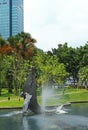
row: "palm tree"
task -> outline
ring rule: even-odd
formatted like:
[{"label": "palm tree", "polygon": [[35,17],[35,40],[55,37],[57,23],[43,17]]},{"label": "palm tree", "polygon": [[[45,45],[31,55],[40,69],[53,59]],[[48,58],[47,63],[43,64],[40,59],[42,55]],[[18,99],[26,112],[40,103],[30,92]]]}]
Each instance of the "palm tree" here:
[{"label": "palm tree", "polygon": [[21,70],[21,67],[23,63],[27,60],[29,60],[32,55],[33,57],[33,55],[35,48],[36,48],[34,44],[36,41],[37,40],[33,39],[29,33],[28,33],[23,32],[19,33],[15,36],[14,37],[12,36],[7,40],[11,43],[10,44],[13,48],[13,59],[14,57],[13,63],[14,61],[13,66],[13,71],[14,69],[13,73],[14,81],[15,94],[19,93],[18,92],[18,89],[21,85],[19,80],[23,80],[20,78],[23,77],[23,76],[18,77]]}]

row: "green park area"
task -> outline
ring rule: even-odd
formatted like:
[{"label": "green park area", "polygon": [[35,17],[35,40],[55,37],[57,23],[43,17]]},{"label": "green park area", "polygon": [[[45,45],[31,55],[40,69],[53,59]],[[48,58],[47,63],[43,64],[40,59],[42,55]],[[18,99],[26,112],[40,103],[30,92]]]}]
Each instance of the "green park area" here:
[{"label": "green park area", "polygon": [[[0,38],[0,107],[22,107],[24,100],[20,95],[24,88],[24,85],[28,77],[30,68],[33,67],[35,68],[35,73],[34,73],[36,80],[37,95],[37,99],[40,105],[42,101],[41,90],[43,87],[43,85],[48,84],[48,86],[57,86],[57,87],[49,100],[47,99],[46,105],[57,105],[73,101],[81,101],[88,100],[88,42],[85,43],[85,45],[76,48],[70,47],[69,48],[68,43],[66,43],[58,44],[57,48],[52,48],[52,50],[46,52],[37,47],[35,44],[37,41],[36,39],[32,37],[30,33],[21,32],[15,36],[13,36],[9,37],[6,41],[1,35]],[[66,87],[69,86],[71,87]],[[48,93],[47,91],[46,94]]]},{"label": "green park area", "polygon": [[[78,101],[76,102],[81,101],[88,101],[88,90],[85,89],[65,88],[64,93],[63,95],[63,90],[61,88],[57,88],[59,89],[56,89],[52,95],[50,95],[50,99],[49,97],[46,102],[46,106],[58,106],[58,105],[70,102]],[[14,94],[8,94],[8,90],[7,92],[4,88],[2,91],[2,96],[0,96],[0,108],[16,107],[22,107],[23,105],[24,100],[23,98],[18,96],[14,96]],[[42,103],[41,104],[42,97],[39,89],[37,92],[37,99],[39,104],[41,105]],[[10,98],[10,100],[8,100],[8,95]]]}]

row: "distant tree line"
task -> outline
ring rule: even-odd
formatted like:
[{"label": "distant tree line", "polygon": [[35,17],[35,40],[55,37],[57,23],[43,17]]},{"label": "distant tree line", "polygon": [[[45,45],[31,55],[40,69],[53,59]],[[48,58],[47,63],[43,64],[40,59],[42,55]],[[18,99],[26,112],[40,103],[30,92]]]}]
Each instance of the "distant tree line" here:
[{"label": "distant tree line", "polygon": [[51,51],[46,52],[50,55],[58,57],[57,58],[59,63],[63,63],[65,65],[66,71],[67,73],[68,71],[69,75],[68,79],[71,78],[73,79],[73,83],[76,88],[76,82],[78,86],[79,84],[79,87],[82,87],[84,83],[84,87],[86,87],[87,89],[88,85],[88,41],[84,46],[80,46],[78,49],[78,47],[76,48],[68,47],[68,44],[67,43],[61,44],[59,44],[57,49],[55,48],[51,49],[53,50]]},{"label": "distant tree line", "polygon": [[80,87],[85,86],[83,87],[88,88],[88,42],[83,46],[78,47],[80,48],[74,48],[70,47],[69,48],[67,43],[61,44],[59,44],[57,49],[55,48],[54,48],[50,51],[45,52],[35,46],[36,40],[28,33],[22,32],[14,36],[12,36],[6,40],[1,37],[3,36],[0,36],[0,94],[1,96],[2,88],[7,88],[10,93],[14,92],[17,96],[20,92],[20,89],[22,89],[29,73],[29,70],[30,66],[34,66],[36,70],[35,76],[36,74],[37,87],[40,87],[47,83],[52,86],[52,85],[57,86],[63,86],[66,81],[71,78],[73,79],[73,86],[76,87]]}]

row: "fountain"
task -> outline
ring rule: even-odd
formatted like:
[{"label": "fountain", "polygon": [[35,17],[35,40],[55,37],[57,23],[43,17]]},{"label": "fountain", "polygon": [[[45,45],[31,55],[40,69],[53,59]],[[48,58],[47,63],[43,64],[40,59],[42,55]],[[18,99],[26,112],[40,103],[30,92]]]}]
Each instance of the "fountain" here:
[{"label": "fountain", "polygon": [[[44,86],[42,86],[41,100],[41,108],[42,112],[49,112],[49,109],[48,111],[46,107],[47,101],[52,99],[54,94],[54,88],[53,90],[50,86],[46,85]],[[54,110],[55,112],[55,109]],[[52,109],[52,111],[53,111],[53,110]]]},{"label": "fountain", "polygon": [[[36,114],[37,114],[41,113],[41,109],[38,103],[37,104],[37,99],[36,88],[36,84],[35,73],[35,69],[36,68],[32,67],[30,69],[29,75],[26,82],[25,83],[23,93],[24,93],[24,97],[25,97],[25,93],[27,93],[33,97],[30,98],[25,100],[29,100],[26,105],[28,105],[25,107],[27,107],[33,112]],[[29,104],[29,102],[30,102],[30,103]]]},{"label": "fountain", "polygon": [[64,105],[63,110],[67,112],[68,113],[60,113],[62,114],[52,112],[50,113],[35,114],[31,116],[23,116],[22,111],[23,110],[0,110],[0,130],[88,130],[88,103],[83,103],[81,104],[74,104],[70,106],[65,106]]},{"label": "fountain", "polygon": [[57,110],[55,109],[51,110],[47,110],[46,107],[46,102],[47,100],[52,98],[52,95],[54,95],[54,90],[48,86],[46,84],[46,87],[41,87],[43,88],[42,91],[42,99],[41,108],[37,102],[36,87],[35,72],[35,71],[34,67],[31,67],[29,74],[29,75],[26,82],[25,81],[24,89],[22,94],[25,100],[24,99],[23,109],[23,113],[27,115],[27,113],[30,114],[27,112],[30,112],[30,110],[36,114],[39,114],[45,112],[52,112]]},{"label": "fountain", "polygon": [[[0,130],[88,130],[88,103],[80,104],[74,104],[68,105],[70,104],[64,104],[60,106],[56,107],[48,107],[50,108],[45,107],[46,105],[46,101],[49,99],[53,100],[52,99],[54,94],[54,90],[52,89],[46,89],[48,88],[43,89],[42,94],[42,106],[40,107],[37,101],[36,88],[36,82],[34,74],[34,68],[33,66],[30,70],[30,73],[24,86],[24,90],[23,91],[25,99],[24,101],[23,110],[4,110],[0,110]],[[34,114],[31,116],[26,116],[21,113],[28,111],[28,109],[32,111]]]}]

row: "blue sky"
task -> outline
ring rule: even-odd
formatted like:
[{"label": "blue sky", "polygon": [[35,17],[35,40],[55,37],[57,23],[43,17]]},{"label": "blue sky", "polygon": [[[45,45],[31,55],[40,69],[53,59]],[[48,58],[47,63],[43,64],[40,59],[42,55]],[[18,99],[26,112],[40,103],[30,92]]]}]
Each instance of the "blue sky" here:
[{"label": "blue sky", "polygon": [[88,40],[88,0],[24,0],[24,31],[27,32],[31,33],[32,37],[34,37],[37,41],[36,46],[39,48],[44,50],[45,51],[51,50],[51,48],[57,48],[58,43],[59,44],[62,44],[66,42],[68,43],[68,46],[77,47],[78,47],[85,44]]}]

